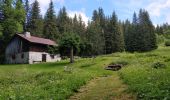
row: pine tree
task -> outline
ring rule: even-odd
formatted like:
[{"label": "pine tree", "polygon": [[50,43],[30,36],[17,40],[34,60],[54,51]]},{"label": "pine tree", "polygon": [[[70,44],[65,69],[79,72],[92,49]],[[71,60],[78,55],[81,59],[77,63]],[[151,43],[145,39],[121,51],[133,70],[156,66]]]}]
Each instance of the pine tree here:
[{"label": "pine tree", "polygon": [[42,35],[43,31],[43,20],[41,14],[40,16],[40,11],[39,2],[36,0],[35,1],[32,5],[30,20],[29,29],[28,29],[33,35],[38,36],[42,36],[43,34]]},{"label": "pine tree", "polygon": [[18,32],[22,32],[23,30],[23,26],[24,18],[25,16],[21,14],[24,14],[23,6],[21,2],[22,1],[17,0],[16,5],[13,5],[12,0],[5,0],[2,6],[3,8],[2,12],[3,16],[2,22],[3,30],[3,36],[6,44],[9,41],[13,35]]},{"label": "pine tree", "polygon": [[113,38],[112,40],[113,36],[113,35],[111,31],[109,30],[113,30],[109,28],[111,28],[110,25],[110,17],[108,17],[107,20],[108,21],[106,25],[107,27],[105,31],[106,32],[105,35],[105,52],[106,54],[110,54],[113,53],[113,45],[112,47],[113,43]]},{"label": "pine tree", "polygon": [[154,28],[151,21],[149,17],[149,15],[147,11],[141,9],[139,12],[139,25],[137,29],[138,30],[137,35],[139,37],[135,38],[137,39],[136,43],[137,41],[137,51],[149,51],[157,48],[156,39],[156,34],[154,32]]},{"label": "pine tree", "polygon": [[102,8],[99,8],[98,11],[98,16],[100,21],[100,25],[103,29],[104,31],[105,25],[105,16],[104,12]]},{"label": "pine tree", "polygon": [[18,32],[22,32],[24,27],[25,17],[25,11],[24,7],[22,3],[22,0],[17,0],[16,3],[15,12],[14,10],[15,14],[15,17],[16,21],[20,24],[19,27],[19,28]]},{"label": "pine tree", "polygon": [[49,5],[49,7],[46,13],[44,21],[44,26],[43,30],[44,28],[43,34],[44,32],[45,37],[50,39],[55,40],[57,41],[59,38],[59,33],[56,21],[55,11],[54,10],[54,6],[52,0],[51,1]]},{"label": "pine tree", "polygon": [[104,13],[102,9],[100,7],[99,11],[95,10],[93,12],[92,20],[93,20],[90,24],[87,29],[87,34],[88,34],[87,36],[89,40],[89,41],[92,45],[93,53],[95,55],[104,54],[105,52],[105,39],[104,28],[104,24],[103,24],[103,28],[101,24],[102,23],[104,22],[101,21],[102,18],[104,21]]},{"label": "pine tree", "polygon": [[86,28],[84,21],[83,23],[82,17],[83,16],[79,15],[78,20],[78,28],[77,26],[78,30],[77,33],[78,33],[83,41],[85,40],[85,26]]},{"label": "pine tree", "polygon": [[98,20],[98,14],[97,10],[94,10],[93,13],[92,20],[94,21]]},{"label": "pine tree", "polygon": [[0,22],[1,24],[4,17],[3,14],[3,7],[4,1],[2,0],[0,0]]},{"label": "pine tree", "polygon": [[64,33],[71,32],[72,32],[72,21],[68,16],[67,11],[66,13],[66,9],[64,6],[62,9],[61,8],[57,17],[57,24],[60,34],[61,37]]},{"label": "pine tree", "polygon": [[102,29],[99,23],[100,22],[95,21],[97,22],[92,22],[89,26],[88,24],[87,32],[88,36],[87,37],[89,38],[87,38],[90,44],[92,44],[92,53],[93,55],[97,55],[104,54],[104,46],[105,48],[104,41],[104,34],[102,33]]},{"label": "pine tree", "polygon": [[126,51],[130,51],[133,52],[133,50],[134,46],[133,48],[134,38],[133,39],[134,35],[132,32],[132,25],[129,20],[126,20],[125,22],[124,29],[124,33],[125,45],[125,49]]},{"label": "pine tree", "polygon": [[116,15],[114,11],[110,19],[109,23],[107,27],[109,28],[107,30],[108,36],[106,36],[111,38],[106,41],[110,43],[109,46],[106,42],[106,48],[110,48],[111,49],[107,51],[110,51],[106,53],[120,52],[124,50],[124,39],[123,34],[120,29],[120,27],[118,23],[117,15]]},{"label": "pine tree", "polygon": [[3,0],[0,0],[0,39],[2,39],[2,33],[3,29],[2,26],[3,14]]},{"label": "pine tree", "polygon": [[78,19],[76,14],[75,13],[73,20],[73,32],[77,34],[79,34],[79,24]]},{"label": "pine tree", "polygon": [[29,0],[26,0],[25,3],[25,13],[26,11],[25,15],[26,13],[25,17],[26,15],[25,20],[24,27],[24,31],[28,31],[29,26],[30,22],[30,9]]}]

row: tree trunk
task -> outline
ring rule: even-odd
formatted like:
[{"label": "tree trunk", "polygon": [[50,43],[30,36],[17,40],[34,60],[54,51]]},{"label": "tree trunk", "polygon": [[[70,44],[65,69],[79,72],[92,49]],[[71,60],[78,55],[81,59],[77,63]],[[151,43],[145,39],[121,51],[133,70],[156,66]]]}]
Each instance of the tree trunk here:
[{"label": "tree trunk", "polygon": [[74,58],[73,51],[73,47],[71,47],[70,52],[70,63],[74,63]]}]

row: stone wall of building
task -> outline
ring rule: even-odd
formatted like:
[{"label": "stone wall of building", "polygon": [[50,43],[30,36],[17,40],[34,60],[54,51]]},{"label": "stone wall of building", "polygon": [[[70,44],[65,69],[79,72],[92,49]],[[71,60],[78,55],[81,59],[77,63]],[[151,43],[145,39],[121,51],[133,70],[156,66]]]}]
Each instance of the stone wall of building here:
[{"label": "stone wall of building", "polygon": [[57,55],[50,55],[49,53],[43,52],[23,52],[25,53],[21,53],[10,55],[6,55],[6,63],[9,64],[29,64],[38,63],[42,62],[42,55],[45,54],[46,56],[46,61],[44,62],[56,62],[61,60],[61,58],[59,54]]}]

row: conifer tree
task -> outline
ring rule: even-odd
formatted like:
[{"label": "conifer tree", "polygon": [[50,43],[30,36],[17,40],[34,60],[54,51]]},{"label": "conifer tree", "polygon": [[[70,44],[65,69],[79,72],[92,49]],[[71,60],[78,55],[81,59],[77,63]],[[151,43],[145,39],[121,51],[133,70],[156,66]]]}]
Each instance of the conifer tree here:
[{"label": "conifer tree", "polygon": [[[3,7],[2,11],[3,17],[2,21],[3,31],[3,36],[6,44],[9,41],[13,35],[18,32],[22,32],[23,30],[23,28],[24,16],[25,18],[24,13],[23,6],[21,2],[22,1],[17,0],[16,3],[16,5],[13,5],[12,0],[5,0],[2,6]],[[17,15],[19,14],[20,16]]]},{"label": "conifer tree", "polygon": [[89,25],[88,26],[87,31],[88,37],[87,35],[89,43],[92,44],[92,51],[93,53],[91,54],[95,55],[99,55],[104,53],[104,45],[105,47],[104,42],[104,36],[103,35],[105,34],[102,33],[102,29],[98,21],[97,22],[93,22]]},{"label": "conifer tree", "polygon": [[60,34],[61,37],[64,33],[71,32],[72,32],[72,21],[68,16],[67,11],[66,13],[66,9],[64,6],[62,9],[61,8],[57,17],[57,24]]},{"label": "conifer tree", "polygon": [[138,47],[137,50],[140,51],[149,51],[157,48],[156,39],[156,34],[154,33],[154,29],[148,13],[147,11],[141,9],[139,12],[139,25],[138,29],[139,31],[137,35],[138,36],[137,39],[137,43]]},{"label": "conifer tree", "polygon": [[22,2],[22,0],[17,0],[16,3],[15,12],[14,10],[15,14],[15,18],[16,20],[19,24],[18,23],[19,27],[18,25],[19,29],[18,32],[22,32],[24,27],[25,17],[25,11],[24,6]]},{"label": "conifer tree", "polygon": [[77,31],[83,41],[85,40],[85,26],[86,28],[84,21],[83,22],[82,17],[83,16],[79,15],[78,20],[78,31]]},{"label": "conifer tree", "polygon": [[43,30],[44,28],[43,34],[44,32],[45,37],[50,39],[55,40],[57,41],[59,38],[59,33],[56,21],[55,11],[54,10],[54,6],[52,0],[51,1],[49,5],[49,7],[46,13],[44,21],[44,26]]},{"label": "conifer tree", "polygon": [[92,20],[95,21],[98,19],[98,14],[97,10],[94,10],[93,13]]},{"label": "conifer tree", "polygon": [[25,20],[24,27],[24,31],[28,31],[29,26],[30,22],[30,12],[31,8],[30,10],[29,0],[25,0],[25,17],[26,15]]},{"label": "conifer tree", "polygon": [[131,51],[132,53],[133,49],[133,44],[131,44],[135,41],[134,40],[133,36],[134,38],[133,34],[134,35],[132,32],[132,27],[133,29],[132,25],[129,20],[127,20],[125,21],[124,30],[124,37],[125,41],[124,39],[125,43],[125,50],[127,51]]},{"label": "conifer tree", "polygon": [[40,11],[39,2],[36,0],[35,0],[32,5],[31,14],[30,12],[31,17],[30,15],[30,20],[29,29],[28,29],[33,35],[38,36],[42,36],[43,34],[42,35],[43,31],[43,20],[41,14],[40,16]]},{"label": "conifer tree", "polygon": [[107,33],[109,33],[111,38],[109,41],[111,42],[109,42],[111,47],[109,47],[109,46],[109,44],[107,48],[107,44],[106,47],[107,49],[108,47],[111,49],[107,51],[110,51],[107,53],[120,52],[124,50],[124,39],[123,34],[120,29],[120,25],[119,27],[118,22],[117,15],[115,13],[114,11],[110,19],[108,26]]},{"label": "conifer tree", "polygon": [[[93,12],[92,20],[93,20],[90,24],[87,29],[88,38],[90,43],[92,44],[93,54],[95,55],[104,54],[105,52],[105,40],[104,31],[104,27],[103,27],[102,27],[101,23],[102,23],[101,19],[104,19],[104,13],[102,9],[100,7],[99,11],[95,10]],[[103,25],[104,26],[104,23]]]}]

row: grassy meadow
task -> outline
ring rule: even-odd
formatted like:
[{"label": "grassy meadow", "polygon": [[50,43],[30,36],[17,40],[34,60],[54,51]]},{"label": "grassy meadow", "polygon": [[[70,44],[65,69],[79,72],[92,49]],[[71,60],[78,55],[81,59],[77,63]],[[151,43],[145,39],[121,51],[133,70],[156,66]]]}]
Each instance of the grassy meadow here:
[{"label": "grassy meadow", "polygon": [[[121,81],[128,86],[127,92],[132,93],[139,99],[154,99],[161,100],[159,99],[170,100],[170,47],[161,46],[156,50],[150,52],[144,53],[117,53],[109,55],[105,55],[94,58],[88,58],[76,59],[76,63],[70,65],[68,60],[60,61],[62,62],[27,65],[0,65],[0,100],[4,100],[8,99],[13,100],[30,100],[32,99],[37,100],[41,99],[54,100],[60,100],[67,99],[74,94],[77,93],[79,88],[84,85],[88,83],[89,81],[98,77],[105,77],[110,76],[114,77],[116,75],[120,77]],[[112,71],[104,70],[104,67],[111,63],[122,64],[125,66],[121,70],[116,72]],[[92,88],[94,95],[95,97],[98,92],[94,92],[101,90],[98,88],[102,87],[102,82],[98,87]],[[114,79],[112,83],[112,81],[108,80],[103,80],[104,84],[115,84]],[[108,94],[111,96],[115,96],[114,94],[112,95]],[[87,93],[89,97],[90,94]]]}]

